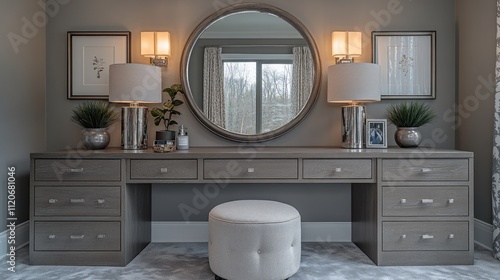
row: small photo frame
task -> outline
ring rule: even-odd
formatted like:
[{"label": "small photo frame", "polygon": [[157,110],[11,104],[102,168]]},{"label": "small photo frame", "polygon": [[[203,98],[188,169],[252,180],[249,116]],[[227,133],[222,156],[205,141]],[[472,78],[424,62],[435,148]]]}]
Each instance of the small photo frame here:
[{"label": "small photo frame", "polygon": [[131,32],[127,31],[97,31],[93,32],[81,31],[69,31],[67,34],[67,61],[68,99],[109,99],[109,65],[117,63],[129,63],[131,59],[130,49],[131,37]]},{"label": "small photo frame", "polygon": [[381,99],[436,99],[436,31],[397,32],[387,31],[372,31],[373,57],[373,63],[381,65]]},{"label": "small photo frame", "polygon": [[366,148],[387,148],[387,119],[366,119]]}]

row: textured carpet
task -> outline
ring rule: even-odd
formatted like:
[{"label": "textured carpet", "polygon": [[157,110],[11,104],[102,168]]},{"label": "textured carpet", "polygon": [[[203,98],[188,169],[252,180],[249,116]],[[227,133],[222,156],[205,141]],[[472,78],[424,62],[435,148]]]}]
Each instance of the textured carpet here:
[{"label": "textured carpet", "polygon": [[[32,266],[28,264],[28,247],[22,248],[17,253],[17,264],[15,273],[9,272],[5,261],[0,266],[0,279],[24,280],[33,279],[46,280],[50,279],[67,280],[88,279],[97,280],[128,279],[133,280],[142,279],[203,280],[214,279],[209,267],[206,243],[152,243],[131,262],[125,267],[96,267],[74,266]],[[500,279],[500,262],[493,258],[491,252],[480,248],[476,246],[475,259],[475,265],[469,266],[380,267],[376,266],[352,243],[302,243],[302,258],[300,270],[289,280],[309,279],[313,280],[324,279],[347,279],[351,280],[364,279],[383,279],[387,280],[400,279],[408,280],[417,279],[451,279],[455,280],[464,279]]]}]

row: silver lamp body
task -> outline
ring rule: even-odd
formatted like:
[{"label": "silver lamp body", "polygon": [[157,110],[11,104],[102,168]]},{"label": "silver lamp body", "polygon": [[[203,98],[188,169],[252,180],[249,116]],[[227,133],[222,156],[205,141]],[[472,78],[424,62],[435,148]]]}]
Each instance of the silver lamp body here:
[{"label": "silver lamp body", "polygon": [[122,107],[122,121],[121,125],[122,129],[122,135],[121,148],[125,150],[133,150],[148,149],[147,122],[148,107]]},{"label": "silver lamp body", "polygon": [[364,147],[365,131],[365,123],[366,117],[365,110],[365,106],[359,105],[351,105],[347,106],[342,106],[342,148],[353,149],[361,149]]}]

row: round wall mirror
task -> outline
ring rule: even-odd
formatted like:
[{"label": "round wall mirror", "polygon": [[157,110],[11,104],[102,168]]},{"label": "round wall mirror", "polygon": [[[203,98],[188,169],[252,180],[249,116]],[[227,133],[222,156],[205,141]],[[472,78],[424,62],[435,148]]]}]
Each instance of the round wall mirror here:
[{"label": "round wall mirror", "polygon": [[189,38],[183,53],[181,68],[182,81],[186,92],[187,103],[198,120],[211,131],[220,136],[230,140],[242,142],[260,142],[272,139],[282,135],[294,127],[308,114],[316,100],[320,86],[321,68],[317,48],[309,32],[295,17],[280,9],[266,4],[256,3],[244,3],[227,7],[206,18],[194,31]]}]

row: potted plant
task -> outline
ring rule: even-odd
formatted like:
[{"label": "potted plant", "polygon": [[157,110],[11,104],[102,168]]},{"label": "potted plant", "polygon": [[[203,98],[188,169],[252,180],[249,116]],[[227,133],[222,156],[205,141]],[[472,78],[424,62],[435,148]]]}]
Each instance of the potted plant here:
[{"label": "potted plant", "polygon": [[388,107],[386,115],[390,123],[395,125],[397,128],[395,135],[395,141],[399,147],[406,148],[418,147],[422,140],[421,131],[420,133],[419,127],[431,122],[436,116],[431,107],[421,102],[415,102],[404,102],[397,104],[391,105]]},{"label": "potted plant", "polygon": [[163,103],[162,108],[152,108],[151,114],[154,118],[154,125],[158,126],[163,123],[165,130],[161,130],[156,132],[156,140],[175,140],[175,136],[176,132],[169,129],[171,125],[175,125],[178,123],[172,118],[176,115],[182,115],[179,111],[175,110],[175,107],[182,105],[184,102],[180,100],[176,99],[177,93],[184,93],[182,86],[179,84],[174,84],[170,87],[165,89],[161,92],[167,92],[169,97],[167,101]]},{"label": "potted plant", "polygon": [[71,120],[83,128],[81,141],[86,149],[104,149],[109,145],[110,139],[110,135],[107,130],[117,119],[113,106],[109,102],[92,100],[90,101],[84,101],[72,110]]}]

